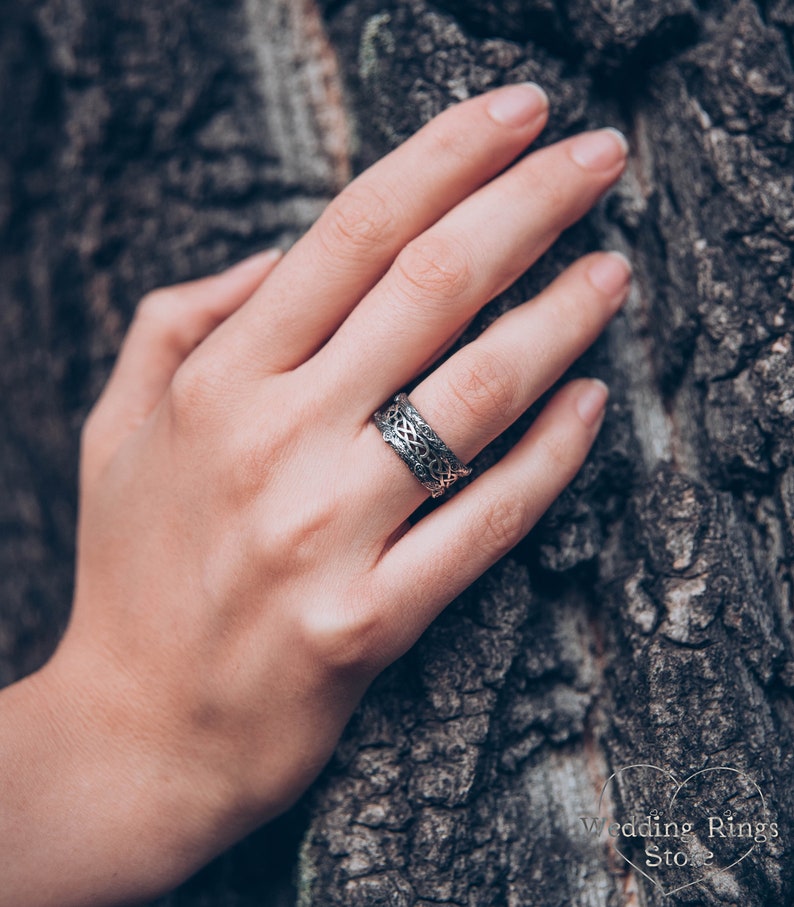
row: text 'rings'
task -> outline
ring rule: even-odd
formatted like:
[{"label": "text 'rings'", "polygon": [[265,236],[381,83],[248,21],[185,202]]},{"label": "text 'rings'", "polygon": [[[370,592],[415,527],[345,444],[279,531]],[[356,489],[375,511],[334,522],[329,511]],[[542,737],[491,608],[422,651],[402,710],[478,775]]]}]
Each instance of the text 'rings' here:
[{"label": "text 'rings'", "polygon": [[432,497],[438,497],[459,478],[471,474],[471,469],[462,463],[427,423],[408,399],[405,393],[398,394],[389,406],[373,414],[373,420],[381,432],[384,440],[401,458],[424,487],[430,492]]}]

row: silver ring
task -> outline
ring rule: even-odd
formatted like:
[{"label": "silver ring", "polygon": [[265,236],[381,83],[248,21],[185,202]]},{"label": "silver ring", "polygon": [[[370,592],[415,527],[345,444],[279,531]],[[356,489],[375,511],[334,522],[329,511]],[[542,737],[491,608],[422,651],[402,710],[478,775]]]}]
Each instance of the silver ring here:
[{"label": "silver ring", "polygon": [[398,394],[389,406],[374,413],[373,418],[384,439],[407,465],[413,474],[430,493],[432,497],[440,497],[458,478],[470,475],[471,469],[460,461],[428,424],[408,399],[405,393]]}]

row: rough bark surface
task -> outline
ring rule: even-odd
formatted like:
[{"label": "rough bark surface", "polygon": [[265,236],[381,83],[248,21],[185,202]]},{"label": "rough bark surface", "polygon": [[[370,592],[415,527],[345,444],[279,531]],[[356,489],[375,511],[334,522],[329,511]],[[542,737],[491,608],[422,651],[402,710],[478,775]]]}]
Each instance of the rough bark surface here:
[{"label": "rough bark surface", "polygon": [[[790,564],[794,550],[794,166],[794,6],[786,0],[505,0],[346,0],[326,3],[323,22],[311,5],[285,0],[102,3],[98,0],[22,0],[2,13],[0,121],[0,344],[1,672],[5,682],[45,658],[66,615],[70,595],[77,427],[104,379],[135,302],[145,289],[212,269],[270,242],[287,242],[305,228],[346,176],[348,127],[356,170],[395,145],[446,105],[497,84],[531,78],[548,88],[553,112],[543,143],[590,125],[615,124],[629,135],[633,155],[626,178],[590,218],[569,232],[521,284],[490,305],[467,336],[544,284],[572,258],[602,244],[629,252],[638,273],[629,305],[575,371],[604,377],[613,391],[607,421],[587,466],[529,539],[449,608],[411,653],[380,677],[361,705],[328,769],[297,812],[227,854],[162,904],[390,905],[394,907],[756,905],[794,904],[793,653]],[[781,834],[729,869],[669,897],[582,827],[610,773],[633,763],[655,763],[682,780],[699,769],[730,765],[756,780]],[[647,776],[624,774],[611,796],[624,813],[653,802]],[[344,78],[346,122],[324,29],[334,46]],[[479,458],[482,469],[508,447],[526,421]],[[712,802],[729,803],[730,783],[714,776]],[[286,880],[294,863],[296,892]]]}]

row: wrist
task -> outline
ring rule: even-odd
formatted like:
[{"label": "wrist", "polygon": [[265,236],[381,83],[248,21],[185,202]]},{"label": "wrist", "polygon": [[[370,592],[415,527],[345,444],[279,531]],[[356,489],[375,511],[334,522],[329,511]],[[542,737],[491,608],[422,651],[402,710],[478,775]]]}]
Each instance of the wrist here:
[{"label": "wrist", "polygon": [[7,689],[0,697],[2,798],[0,816],[3,841],[10,842],[3,855],[1,906],[126,903],[155,896],[183,879],[207,858],[204,853],[192,853],[190,825],[196,821],[187,808],[196,799],[187,794],[187,779],[171,769],[158,750],[126,717],[121,675],[113,676],[87,653],[81,653],[80,671],[72,670],[72,658],[59,655],[38,672]]}]

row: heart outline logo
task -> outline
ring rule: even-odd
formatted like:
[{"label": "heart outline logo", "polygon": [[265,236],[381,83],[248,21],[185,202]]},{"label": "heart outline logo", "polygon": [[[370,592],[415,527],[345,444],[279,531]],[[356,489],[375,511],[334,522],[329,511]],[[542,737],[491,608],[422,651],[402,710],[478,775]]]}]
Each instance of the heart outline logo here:
[{"label": "heart outline logo", "polygon": [[[603,801],[609,785],[623,773],[635,769],[649,769],[661,773],[676,786],[668,804],[668,809],[671,813],[680,792],[691,780],[710,772],[726,771],[732,772],[744,779],[754,788],[761,800],[762,814],[765,821],[767,817],[767,805],[763,794],[756,782],[744,772],[729,766],[714,766],[698,770],[679,782],[672,772],[650,763],[637,763],[618,769],[604,782],[598,802],[598,814],[603,815]],[[629,858],[614,841],[612,846],[616,853],[638,872],[659,889],[664,898],[703,882],[712,876],[736,866],[755,850],[757,843],[753,840],[750,847],[739,858],[724,866],[715,867],[694,880],[667,890],[661,882],[651,876]]]}]

